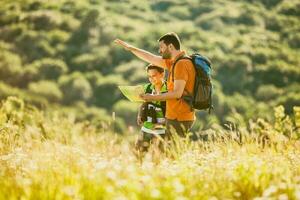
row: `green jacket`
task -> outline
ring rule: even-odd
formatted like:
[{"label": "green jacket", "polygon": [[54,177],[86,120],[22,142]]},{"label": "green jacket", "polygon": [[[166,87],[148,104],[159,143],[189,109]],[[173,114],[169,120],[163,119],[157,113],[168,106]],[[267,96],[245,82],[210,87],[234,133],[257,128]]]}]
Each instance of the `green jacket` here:
[{"label": "green jacket", "polygon": [[[155,101],[151,102],[147,102],[146,106],[149,111],[151,109],[155,111],[155,116],[151,116],[152,112],[148,112],[146,121],[144,121],[141,130],[144,132],[152,134],[164,134],[165,132],[165,101]],[[144,85],[144,92],[147,93],[154,94],[155,92],[155,86],[150,83]],[[167,85],[165,81],[160,91],[160,93],[166,93],[167,91]],[[156,119],[157,120],[152,119],[155,117]]]}]

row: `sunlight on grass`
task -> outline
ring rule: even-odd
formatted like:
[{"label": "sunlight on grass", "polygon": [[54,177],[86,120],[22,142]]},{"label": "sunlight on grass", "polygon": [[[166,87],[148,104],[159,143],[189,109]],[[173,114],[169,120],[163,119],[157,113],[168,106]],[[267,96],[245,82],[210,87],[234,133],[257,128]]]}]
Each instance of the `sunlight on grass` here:
[{"label": "sunlight on grass", "polygon": [[[184,139],[175,139],[175,141],[165,153],[161,153],[159,160],[154,163],[150,153],[146,155],[141,164],[132,152],[132,141],[126,136],[120,136],[109,133],[102,133],[91,125],[83,122],[75,122],[59,116],[53,117],[47,117],[42,113],[27,106],[20,99],[10,98],[1,105],[0,146],[0,199],[300,199],[300,155],[299,141],[285,136],[284,140],[269,136],[281,133],[275,131],[291,130],[294,135],[298,130],[291,121],[290,128],[285,124],[280,125],[280,121],[292,120],[285,115],[279,114],[284,112],[279,108],[275,111],[277,116],[276,127],[265,121],[265,128],[253,128],[257,133],[243,130],[248,137],[238,141],[233,136],[239,130],[210,130],[215,136],[210,138],[206,141],[191,142]],[[269,135],[264,143],[257,138],[267,130]],[[34,120],[25,122],[29,116]]]}]

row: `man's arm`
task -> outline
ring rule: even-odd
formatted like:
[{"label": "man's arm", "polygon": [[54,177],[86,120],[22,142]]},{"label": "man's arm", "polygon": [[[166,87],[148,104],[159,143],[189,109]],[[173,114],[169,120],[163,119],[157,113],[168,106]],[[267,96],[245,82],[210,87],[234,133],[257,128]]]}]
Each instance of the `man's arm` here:
[{"label": "man's arm", "polygon": [[174,90],[169,92],[157,95],[146,94],[142,94],[141,97],[143,100],[148,101],[164,101],[170,99],[177,99],[182,97],[186,83],[186,81],[184,80],[174,80]]},{"label": "man's arm", "polygon": [[161,56],[158,56],[151,53],[142,49],[140,49],[129,44],[119,39],[116,39],[114,42],[119,45],[126,49],[126,50],[130,51],[139,58],[147,62],[163,68],[167,68],[166,64],[164,60]]}]

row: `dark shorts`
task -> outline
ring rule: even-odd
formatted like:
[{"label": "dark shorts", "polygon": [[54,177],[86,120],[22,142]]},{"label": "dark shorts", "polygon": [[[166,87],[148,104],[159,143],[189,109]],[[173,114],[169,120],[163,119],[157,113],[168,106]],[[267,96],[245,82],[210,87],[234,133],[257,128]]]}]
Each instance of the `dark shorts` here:
[{"label": "dark shorts", "polygon": [[187,133],[189,133],[194,123],[194,121],[182,121],[166,119],[166,136],[169,138],[173,136],[176,134],[181,137],[186,137],[187,135]]}]

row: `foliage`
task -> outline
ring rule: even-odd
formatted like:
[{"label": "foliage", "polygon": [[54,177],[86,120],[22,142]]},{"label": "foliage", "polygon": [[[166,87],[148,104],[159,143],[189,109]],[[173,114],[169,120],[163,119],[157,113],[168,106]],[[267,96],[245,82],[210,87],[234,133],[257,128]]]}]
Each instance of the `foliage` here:
[{"label": "foliage", "polygon": [[41,94],[39,95],[43,96],[49,100],[49,102],[60,102],[62,99],[63,95],[58,86],[55,82],[47,81],[40,81],[38,82],[33,82],[29,84],[29,91],[30,91],[36,94]]},{"label": "foliage", "polygon": [[[50,105],[55,102],[60,105],[75,105],[79,102],[83,102],[89,108],[97,107],[111,113],[122,103],[123,98],[117,86],[121,84],[135,85],[147,82],[147,77],[144,69],[145,63],[139,60],[133,55],[113,43],[114,38],[120,38],[138,47],[156,54],[158,48],[157,39],[164,33],[173,31],[179,34],[183,47],[188,53],[199,52],[209,57],[213,62],[213,78],[215,85],[219,85],[215,92],[215,110],[212,119],[224,123],[235,116],[245,123],[252,118],[257,118],[257,111],[261,112],[264,117],[271,118],[271,114],[265,111],[277,105],[283,105],[288,114],[292,114],[294,106],[299,105],[300,56],[299,51],[299,2],[295,0],[287,1],[278,0],[216,1],[201,0],[165,1],[149,1],[141,2],[136,0],[120,1],[94,0],[86,1],[80,0],[76,1],[64,0],[55,1],[27,0],[8,1],[4,0],[0,4],[0,78],[3,83],[1,98],[15,94],[36,105]],[[200,112],[202,128],[207,128],[211,117]],[[246,102],[241,107],[237,100]],[[48,91],[42,90],[49,87],[53,88]],[[121,114],[124,119],[127,114]],[[237,98],[238,94],[244,96]]]},{"label": "foliage", "polygon": [[89,83],[86,79],[81,73],[77,72],[76,72],[68,76],[62,76],[59,80],[59,84],[62,91],[64,95],[64,100],[66,104],[71,104],[75,98],[78,102],[80,100],[87,101],[89,100],[92,94],[92,89]]}]

